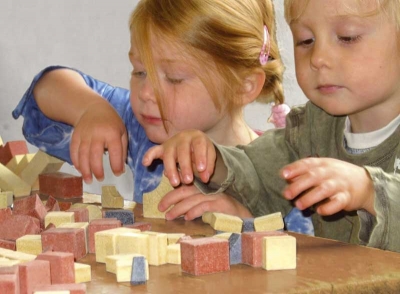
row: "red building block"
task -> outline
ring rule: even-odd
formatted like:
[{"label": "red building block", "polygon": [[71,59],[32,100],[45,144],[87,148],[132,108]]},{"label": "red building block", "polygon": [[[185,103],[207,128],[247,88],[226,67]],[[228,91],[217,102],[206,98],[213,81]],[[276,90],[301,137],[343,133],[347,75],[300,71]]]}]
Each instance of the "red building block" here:
[{"label": "red building block", "polygon": [[46,203],[45,207],[47,212],[54,211],[59,211],[61,210],[58,202],[54,197],[50,196],[49,196],[46,202]]},{"label": "red building block", "polygon": [[181,248],[181,263],[182,271],[196,276],[201,275],[227,271],[230,269],[229,253],[229,244],[228,240],[216,238],[208,237],[206,238],[201,238],[182,241],[180,242]]},{"label": "red building block", "polygon": [[37,218],[39,220],[41,224],[44,224],[44,219],[47,213],[47,211],[43,203],[37,194],[31,196],[20,199],[15,200],[13,206],[13,214],[16,215],[26,215]]},{"label": "red building block", "polygon": [[43,252],[49,251],[53,251],[68,252],[73,253],[75,260],[78,260],[86,255],[85,233],[84,229],[76,228],[54,228],[42,232],[41,236]]},{"label": "red building block", "polygon": [[36,259],[39,260],[46,260],[50,262],[51,280],[51,284],[64,284],[75,283],[74,257],[73,253],[67,252],[48,251],[38,255]]},{"label": "red building block", "polygon": [[0,223],[0,239],[15,240],[27,234],[39,234],[41,231],[40,223],[38,219],[27,215],[13,215]]},{"label": "red building block", "polygon": [[124,225],[124,227],[138,229],[141,231],[150,231],[152,227],[151,223],[145,222],[135,222],[132,224]]},{"label": "red building block", "polygon": [[16,241],[15,241],[0,239],[0,248],[6,248],[4,249],[14,250],[15,252],[16,248]]},{"label": "red building block", "polygon": [[87,208],[71,208],[66,211],[70,212],[74,212],[74,218],[75,222],[89,222],[89,212]]},{"label": "red building block", "polygon": [[46,195],[50,195],[56,198],[82,198],[83,192],[83,184],[82,177],[60,172],[53,172],[51,173],[45,173],[39,175],[39,183],[40,193]]},{"label": "red building block", "polygon": [[2,146],[0,146],[0,163],[4,165],[5,165],[16,155],[18,155],[27,154],[28,152],[26,141],[11,141]]},{"label": "red building block", "polygon": [[72,202],[66,202],[58,201],[59,207],[61,211],[66,211],[71,208],[72,204]]},{"label": "red building block", "polygon": [[51,285],[50,270],[50,262],[43,260],[32,260],[34,261],[25,262],[18,265],[19,269],[20,289],[20,294],[32,294],[35,288],[40,285]]},{"label": "red building block", "polygon": [[12,213],[12,212],[11,208],[7,207],[7,208],[0,209],[0,223],[4,221],[6,219],[10,217],[11,217]]},{"label": "red building block", "polygon": [[272,236],[287,235],[286,233],[278,231],[267,231],[263,232],[248,232],[242,233],[242,263],[255,267],[262,267],[262,241],[264,237],[268,236]]},{"label": "red building block", "polygon": [[6,294],[18,294],[20,293],[19,272],[19,267],[17,266],[11,266],[9,267],[0,267],[0,292]]},{"label": "red building block", "polygon": [[88,228],[89,249],[89,253],[95,253],[95,236],[94,236],[96,232],[117,228],[122,226],[121,221],[120,221],[115,218],[109,218],[105,219],[103,218],[101,219],[95,219],[90,222]]},{"label": "red building block", "polygon": [[51,291],[55,292],[63,290],[70,291],[70,294],[85,294],[86,292],[86,284],[82,283],[78,283],[80,284],[55,284],[44,286],[39,286],[35,288],[35,291]]}]

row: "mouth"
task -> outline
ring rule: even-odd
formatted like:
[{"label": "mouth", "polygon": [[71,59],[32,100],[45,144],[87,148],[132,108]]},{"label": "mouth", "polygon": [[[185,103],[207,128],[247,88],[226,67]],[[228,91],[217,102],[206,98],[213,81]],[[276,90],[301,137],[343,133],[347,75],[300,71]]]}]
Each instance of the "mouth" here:
[{"label": "mouth", "polygon": [[145,115],[141,114],[142,118],[145,123],[154,125],[158,125],[162,124],[162,119],[159,117],[157,117],[149,115]]},{"label": "mouth", "polygon": [[318,85],[316,89],[320,92],[324,94],[332,94],[343,88],[341,86],[328,84],[324,84],[322,85]]}]

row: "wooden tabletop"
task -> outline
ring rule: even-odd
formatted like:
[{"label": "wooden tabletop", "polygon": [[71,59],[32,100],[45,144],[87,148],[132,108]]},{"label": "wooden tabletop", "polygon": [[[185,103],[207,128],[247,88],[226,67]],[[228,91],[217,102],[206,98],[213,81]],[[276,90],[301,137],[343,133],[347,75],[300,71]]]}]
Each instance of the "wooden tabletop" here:
[{"label": "wooden tabletop", "polygon": [[[116,275],[106,272],[105,264],[95,262],[95,257],[92,253],[77,262],[90,264],[92,268],[92,281],[87,286],[87,293],[111,293],[115,294],[132,293],[203,293],[347,293],[400,293],[400,254],[331,240],[290,233],[297,238],[297,268],[293,270],[270,271],[245,265],[232,265],[230,271],[202,276],[193,276],[182,272],[180,266],[169,264],[149,267],[149,281],[143,285],[132,286],[128,283],[116,283]],[[152,223],[152,231],[171,233],[183,233],[196,237],[211,236],[216,233],[209,225],[202,223],[201,219],[186,222],[182,219],[171,221],[156,219],[143,219],[141,204],[135,208],[135,221],[144,221]]]}]

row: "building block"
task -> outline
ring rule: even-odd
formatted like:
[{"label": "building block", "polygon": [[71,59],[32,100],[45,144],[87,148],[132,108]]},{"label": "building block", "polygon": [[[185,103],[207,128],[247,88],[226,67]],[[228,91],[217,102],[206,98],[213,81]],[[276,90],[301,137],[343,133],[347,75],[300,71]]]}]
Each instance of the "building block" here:
[{"label": "building block", "polygon": [[211,224],[213,213],[214,212],[207,212],[203,213],[202,217],[202,221],[207,224]]},{"label": "building block", "polygon": [[89,253],[94,253],[96,252],[95,243],[95,233],[98,232],[111,229],[117,228],[122,226],[121,221],[120,221],[116,219],[95,219],[91,221],[90,222],[88,228],[88,235],[89,249],[88,247]]},{"label": "building block", "polygon": [[35,255],[42,253],[42,247],[41,236],[39,235],[24,235],[16,240],[16,247],[17,251]]},{"label": "building block", "polygon": [[179,239],[180,239],[186,235],[183,233],[168,233],[167,236],[168,245],[177,243]]},{"label": "building block", "polygon": [[91,267],[90,265],[81,263],[76,263],[76,261],[74,265],[75,275],[75,283],[81,283],[90,282],[91,280]]},{"label": "building block", "polygon": [[14,265],[14,266],[5,267],[1,267],[0,270],[0,285],[1,293],[8,294],[18,294],[20,293],[19,272],[19,267]]},{"label": "building block", "polygon": [[262,254],[263,238],[269,236],[280,236],[288,234],[278,231],[268,231],[264,232],[250,232],[242,233],[242,263],[255,267],[262,267]]},{"label": "building block", "polygon": [[58,171],[65,162],[61,160],[47,154],[43,151],[39,150],[25,168],[25,169],[21,171],[20,176],[22,179],[32,187],[32,190],[39,190],[39,185],[35,186],[35,182],[38,180],[39,174],[53,172]]},{"label": "building block", "polygon": [[[116,263],[116,276],[117,282],[130,282],[132,277],[132,267],[133,261],[129,260],[118,260]],[[149,275],[147,259],[145,262],[146,267],[145,272],[146,270],[146,279],[148,280]]]},{"label": "building block", "polygon": [[20,294],[28,294],[33,293],[33,291],[37,286],[44,285],[51,285],[50,270],[50,262],[43,260],[35,260],[19,264]]},{"label": "building block", "polygon": [[278,212],[270,214],[264,216],[258,217],[254,219],[254,223],[255,231],[259,232],[264,231],[272,231],[281,230],[284,228],[284,224],[281,212]]},{"label": "building block", "polygon": [[133,211],[129,210],[106,210],[104,213],[105,218],[115,218],[119,220],[120,220],[123,225],[129,225],[134,223],[134,216]]},{"label": "building block", "polygon": [[59,211],[50,211],[52,212],[48,212],[45,217],[45,226],[49,225],[51,223],[55,225],[57,228],[60,224],[65,223],[71,223],[75,222],[75,213],[73,212]]},{"label": "building block", "polygon": [[73,294],[86,294],[86,284],[54,284],[52,285],[42,285],[35,287],[35,291],[41,291],[44,293],[48,294],[55,293],[59,294],[58,293],[57,291],[68,291],[68,293]]},{"label": "building block", "polygon": [[[72,207],[72,202],[58,201],[58,204],[60,211],[66,211]],[[90,217],[89,218],[90,220]]]},{"label": "building block", "polygon": [[219,272],[227,271],[230,269],[229,258],[229,242],[226,240],[210,237],[202,238],[182,241],[180,244],[181,248],[181,265],[182,271],[196,276],[201,275]]},{"label": "building block", "polygon": [[[50,196],[49,196],[46,202],[45,207],[47,212],[54,211],[61,211],[61,209],[59,205],[59,203],[54,197]],[[71,204],[70,205],[71,207]]]},{"label": "building block", "polygon": [[125,225],[123,226],[126,227],[130,228],[139,229],[141,231],[150,231],[152,227],[151,223],[145,222],[134,222],[133,224]]},{"label": "building block", "polygon": [[116,252],[119,254],[139,254],[144,255],[147,259],[149,256],[149,236],[146,234],[142,234],[140,232],[136,233],[123,233],[117,236],[116,245],[117,247]]},{"label": "building block", "polygon": [[215,213],[212,213],[210,225],[213,228],[218,231],[229,232],[241,233],[243,224],[243,220],[240,218],[236,216],[229,215],[221,213],[213,212]]},{"label": "building block", "polygon": [[6,208],[11,206],[13,203],[13,192],[11,191],[4,191],[0,192],[0,209]]},{"label": "building block", "polygon": [[89,212],[87,208],[78,208],[74,207],[67,210],[67,212],[74,212],[74,221],[77,222],[89,222]]},{"label": "building block", "polygon": [[158,205],[162,198],[169,192],[173,190],[173,188],[169,182],[168,178],[163,175],[160,183],[158,187],[154,190],[148,193],[143,193],[143,216],[146,218],[158,218],[165,219],[165,215],[167,211],[163,212],[158,210]]},{"label": "building block", "polygon": [[0,240],[0,248],[3,248],[13,250],[15,251],[16,249],[16,241],[1,239]]},{"label": "building block", "polygon": [[44,220],[47,213],[47,211],[45,207],[37,194],[31,196],[15,200],[13,206],[13,214],[16,215],[29,215],[29,216],[37,218],[40,222],[40,223],[44,223]]},{"label": "building block", "polygon": [[24,262],[31,261],[36,259],[36,255],[29,254],[21,252],[11,250],[2,248],[0,248],[0,256],[8,259],[15,260],[20,262]]},{"label": "building block", "polygon": [[150,231],[146,231],[141,233],[149,236],[148,249],[148,263],[151,265],[161,265],[166,264],[167,247],[168,245],[167,234],[163,233],[154,232]]},{"label": "building block", "polygon": [[123,208],[124,206],[124,199],[120,194],[115,186],[107,185],[103,186],[102,185],[101,203],[103,208]]},{"label": "building block", "polygon": [[100,219],[103,217],[102,212],[100,207],[96,205],[81,203],[75,203],[70,207],[73,208],[80,208],[84,207],[84,208],[88,209],[89,213],[89,222],[95,219]]},{"label": "building block", "polygon": [[82,177],[62,172],[51,172],[47,173],[43,173],[39,174],[39,181],[40,193],[46,195],[50,195],[56,198],[68,198],[66,199],[75,198],[82,198],[83,192],[83,182]]},{"label": "building block", "polygon": [[255,231],[254,224],[254,218],[244,218],[243,221],[243,227],[242,232],[253,232]]},{"label": "building block", "polygon": [[0,147],[4,146],[3,140],[1,136],[0,137]]},{"label": "building block", "polygon": [[221,238],[229,241],[230,265],[238,264],[242,263],[242,251],[241,234],[235,233],[221,233],[216,235],[212,237]]},{"label": "building block", "polygon": [[84,229],[85,233],[85,248],[87,254],[89,249],[88,246],[89,241],[88,235],[89,237],[89,231],[88,226],[89,228],[89,223],[87,222],[77,222],[73,223],[64,223],[59,225],[59,228],[77,228]]},{"label": "building block", "polygon": [[132,253],[134,254],[119,254],[106,256],[105,262],[106,264],[106,271],[111,273],[116,274],[117,270],[117,263],[120,261],[127,261],[131,266],[134,257],[139,256],[144,256],[140,254]]},{"label": "building block", "polygon": [[47,250],[65,252],[70,252],[74,254],[75,260],[78,260],[86,255],[85,237],[85,233],[83,229],[77,228],[55,228],[42,232],[42,242],[43,252],[46,252]]},{"label": "building block", "polygon": [[124,233],[133,232],[131,233],[139,232],[139,230],[122,227],[111,229],[107,230],[99,231],[94,234],[95,238],[95,243],[96,261],[101,263],[105,263],[105,258],[109,255],[113,255],[117,254],[117,245],[116,241],[118,236]]},{"label": "building block", "polygon": [[177,241],[177,244],[179,244],[183,241],[187,240],[191,240],[193,238],[191,236],[187,235],[182,237]]},{"label": "building block", "polygon": [[9,191],[13,191],[14,196],[17,197],[27,196],[30,195],[31,191],[31,186],[11,171],[5,166],[2,164],[0,164],[0,189],[2,190]]},{"label": "building block", "polygon": [[292,236],[286,235],[280,236],[269,236],[263,238],[263,246],[262,267],[267,270],[279,270],[296,269],[296,238]]},{"label": "building block", "polygon": [[18,169],[19,164],[21,163],[23,159],[26,154],[23,154],[19,155],[15,155],[6,165],[7,168],[17,175]]},{"label": "building block", "polygon": [[18,164],[13,171],[15,174],[19,176],[21,173],[26,167],[36,154],[37,153],[30,153],[23,155],[23,157],[19,163]]},{"label": "building block", "polygon": [[0,209],[0,223],[4,221],[6,219],[11,217],[12,216],[12,212],[11,208],[7,207],[9,208],[6,208]]},{"label": "building block", "polygon": [[172,264],[181,264],[181,253],[180,244],[176,243],[174,244],[169,244],[167,247],[167,263]]},{"label": "building block", "polygon": [[1,257],[0,258],[0,269],[6,267],[11,267],[15,265],[17,265],[22,262],[16,260],[12,260],[7,258]]},{"label": "building block", "polygon": [[0,146],[0,163],[4,165],[6,165],[14,156],[19,155],[27,154],[28,152],[26,141],[21,140],[19,141],[13,141],[7,142],[4,146]]},{"label": "building block", "polygon": [[40,221],[36,218],[26,215],[12,215],[8,218],[7,218],[0,223],[0,239],[12,240],[14,241],[23,236],[27,234],[39,234],[41,230]]},{"label": "building block", "polygon": [[75,274],[74,261],[74,257],[73,253],[65,252],[49,251],[42,253],[37,256],[36,260],[47,260],[50,264],[51,284],[64,284],[75,283]]},{"label": "building block", "polygon": [[148,269],[146,264],[146,260],[144,256],[138,256],[133,258],[131,274],[131,282],[130,280],[131,285],[136,285],[145,284],[147,280],[147,275]]}]

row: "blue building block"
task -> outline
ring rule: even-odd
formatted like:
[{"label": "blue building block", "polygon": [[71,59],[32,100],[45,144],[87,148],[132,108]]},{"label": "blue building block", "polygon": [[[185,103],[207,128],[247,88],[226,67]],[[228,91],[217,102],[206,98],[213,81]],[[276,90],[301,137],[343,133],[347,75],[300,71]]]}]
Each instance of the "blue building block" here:
[{"label": "blue building block", "polygon": [[133,260],[132,264],[131,285],[136,285],[145,284],[147,280],[146,277],[146,265],[145,258],[144,256],[140,256],[138,257],[134,257]]},{"label": "blue building block", "polygon": [[134,215],[132,211],[128,210],[106,210],[105,213],[104,217],[107,218],[116,218],[121,221],[122,224],[125,225],[133,224],[134,222]]},{"label": "blue building block", "polygon": [[242,235],[237,233],[232,233],[229,239],[229,243],[230,261],[230,265],[243,263],[242,262]]},{"label": "blue building block", "polygon": [[243,227],[242,232],[253,232],[255,231],[254,224],[254,218],[246,218],[242,219],[243,221]]}]

